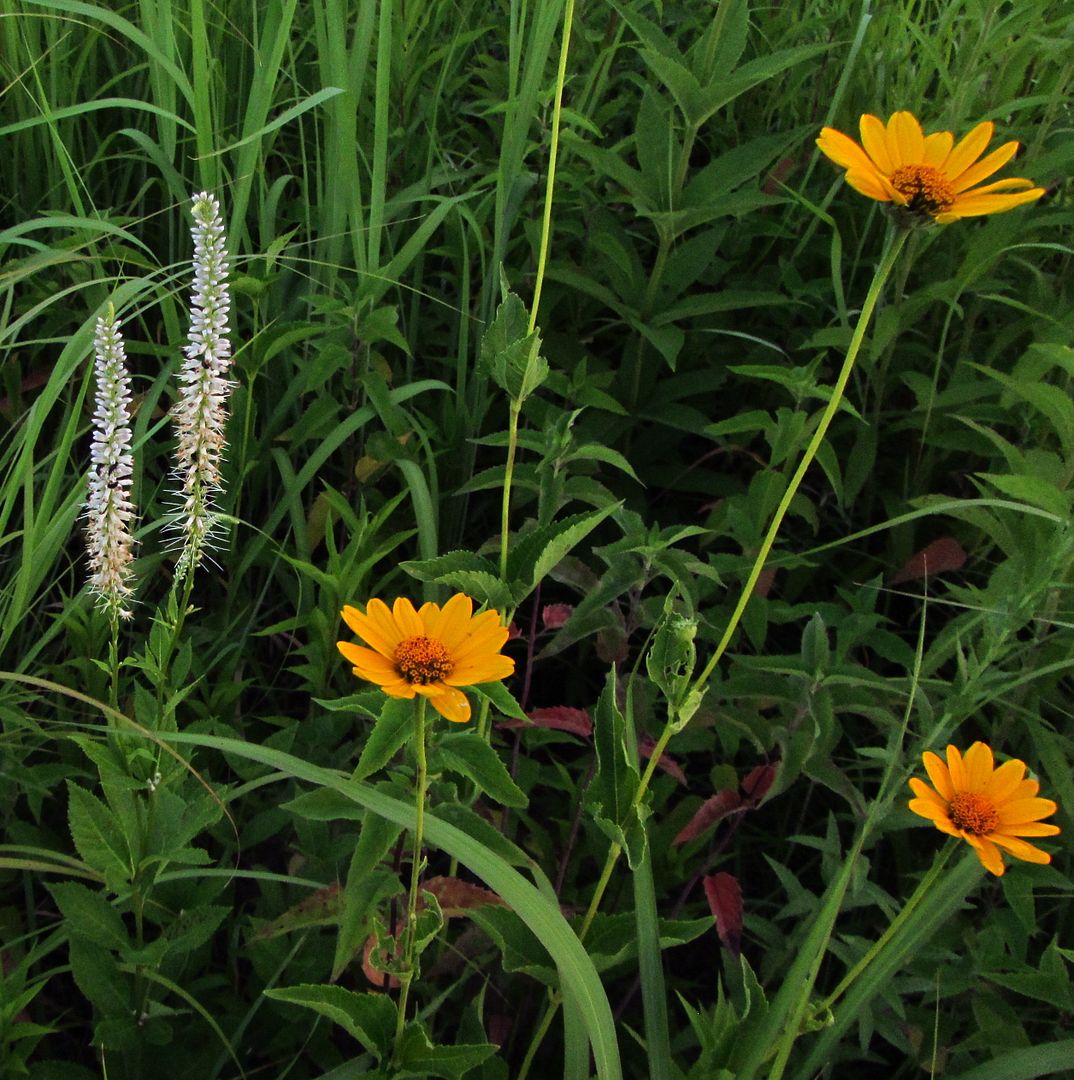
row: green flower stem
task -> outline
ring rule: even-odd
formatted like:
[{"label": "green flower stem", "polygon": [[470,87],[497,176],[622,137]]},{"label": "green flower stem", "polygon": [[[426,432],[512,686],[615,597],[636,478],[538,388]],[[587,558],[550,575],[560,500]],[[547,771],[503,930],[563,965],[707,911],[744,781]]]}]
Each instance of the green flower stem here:
[{"label": "green flower stem", "polygon": [[734,610],[712,656],[697,679],[693,689],[698,692],[702,690],[728,646],[740,622],[786,514],[801,484],[821,445],[840,404],[880,295],[910,232],[905,229],[898,229],[875,273],[861,310],[844,362],[832,391],[829,402],[793,476],[776,510]]},{"label": "green flower stem", "polygon": [[507,575],[510,499],[518,436],[518,426],[522,400],[512,400],[510,404],[509,421],[509,437],[501,506],[501,535],[499,569],[500,579],[506,583]]},{"label": "green flower stem", "polygon": [[416,701],[416,713],[414,743],[417,766],[415,789],[415,802],[416,818],[413,841],[411,872],[406,925],[403,932],[405,936],[403,969],[399,976],[400,988],[393,1056],[398,1060],[406,1019],[406,1014],[409,992],[415,973],[415,961],[414,954],[417,924],[417,905],[422,856],[424,817],[427,783],[426,739],[425,721],[426,697],[418,695]]},{"label": "green flower stem", "polygon": [[815,1015],[821,1015],[831,1009],[856,980],[869,966],[908,921],[940,876],[957,845],[953,838],[949,838],[947,843],[935,859],[933,865],[919,883],[914,892],[885,931],[846,975],[826,999],[815,1007]]},{"label": "green flower stem", "polygon": [[550,243],[552,206],[558,153],[563,94],[574,9],[574,0],[566,0],[563,21],[563,28],[555,91],[551,129],[549,157],[538,264],[528,330],[531,335],[537,329],[537,316]]},{"label": "green flower stem", "polygon": [[[791,503],[818,451],[838,409],[881,293],[909,234],[906,229],[898,229],[877,268],[865,299],[842,366],[831,394],[829,402],[777,509],[725,631],[713,654],[691,691],[700,693],[725,651],[738,625]],[[640,779],[632,804],[632,811],[636,810],[645,796],[660,759],[670,740],[684,726],[672,715],[659,736]],[[621,846],[613,842],[609,849],[605,864],[580,929],[579,939],[583,941],[599,907],[615,866],[622,852]],[[538,1047],[562,1001],[561,994],[551,995],[548,1008],[537,1029],[516,1080],[525,1080]]]}]

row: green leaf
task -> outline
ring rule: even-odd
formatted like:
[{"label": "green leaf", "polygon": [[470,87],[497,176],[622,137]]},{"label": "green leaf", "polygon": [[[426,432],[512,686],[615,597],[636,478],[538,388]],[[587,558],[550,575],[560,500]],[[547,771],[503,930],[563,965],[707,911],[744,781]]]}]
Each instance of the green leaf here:
[{"label": "green leaf", "polygon": [[540,354],[541,340],[538,332],[529,332],[529,315],[522,301],[515,293],[507,291],[493,320],[484,333],[480,347],[479,368],[507,393],[513,402],[520,403],[532,394],[546,379],[549,371],[548,364]]},{"label": "green leaf", "polygon": [[70,938],[68,949],[68,958],[75,983],[80,991],[102,1016],[123,1017],[130,1015],[130,993],[128,979],[119,971],[116,957],[104,946],[80,936]]},{"label": "green leaf", "polygon": [[547,952],[533,932],[517,914],[509,909],[492,905],[471,909],[468,913],[471,920],[476,923],[492,938],[500,953],[502,966],[505,971],[523,973],[551,987],[555,987],[558,981],[555,968],[550,964]]},{"label": "green leaf", "polygon": [[528,804],[527,797],[511,778],[501,759],[487,742],[474,731],[463,731],[444,735],[436,751],[446,767],[467,777],[483,791],[502,805],[514,808],[525,808]]},{"label": "green leaf", "polygon": [[480,603],[501,611],[513,606],[510,592],[500,579],[493,564],[488,560],[470,552],[459,550],[425,560],[407,560],[400,564],[404,571],[421,581],[447,585],[464,592]]},{"label": "green leaf", "polygon": [[116,950],[122,949],[130,945],[130,939],[120,914],[115,909],[101,894],[77,883],[66,882],[47,886],[64,919],[67,932],[72,935],[85,938],[101,946]]},{"label": "green leaf", "polygon": [[496,709],[500,713],[507,717],[526,721],[528,717],[514,697],[500,681],[481,684],[476,684],[469,689],[488,699]]},{"label": "green leaf", "polygon": [[[539,884],[535,886],[489,848],[431,812],[425,817],[425,834],[429,842],[460,861],[516,911],[555,962],[558,976],[569,988],[590,1041],[599,1080],[621,1080],[622,1072],[613,1017],[607,994],[585,950],[559,910],[552,887],[536,866],[529,867]],[[198,732],[172,731],[158,733],[161,739],[176,744],[198,746],[259,763],[303,782],[330,787],[361,805],[411,830],[416,825],[413,805],[387,795],[370,785],[346,778],[337,771],[320,767],[275,748],[252,742]]]},{"label": "green leaf", "polygon": [[406,699],[386,698],[385,703],[364,747],[353,775],[355,780],[363,780],[388,764],[409,739],[415,728],[415,706],[413,701]]},{"label": "green leaf", "polygon": [[332,981],[338,979],[368,935],[371,914],[390,886],[394,894],[397,883],[394,873],[387,875],[387,880],[376,880],[375,872],[401,833],[401,826],[367,812],[350,864],[344,888],[339,930],[333,962]]},{"label": "green leaf", "polygon": [[264,994],[272,999],[306,1007],[326,1017],[344,1029],[378,1059],[384,1057],[390,1050],[394,1034],[397,1012],[395,1004],[388,995],[376,993],[357,993],[338,986],[322,984],[303,984],[290,987],[267,989]]},{"label": "green leaf", "polygon": [[507,578],[511,581],[515,605],[519,604],[553,568],[583,539],[623,504],[616,503],[604,508],[571,516],[549,525],[533,529],[513,542],[508,558]]},{"label": "green leaf", "polygon": [[69,802],[68,819],[73,843],[82,858],[88,865],[102,874],[112,891],[120,892],[130,883],[132,871],[132,860],[130,850],[117,820],[110,810],[93,795],[69,780],[68,785]]},{"label": "green leaf", "polygon": [[639,811],[632,805],[640,779],[636,763],[627,752],[624,731],[624,718],[616,702],[616,678],[614,668],[609,671],[604,690],[593,713],[593,737],[597,758],[597,769],[585,796],[585,804],[597,825],[606,836],[624,849],[631,868],[636,867],[644,851],[646,836]]},{"label": "green leaf", "polygon": [[461,1080],[465,1073],[493,1055],[497,1048],[491,1044],[457,1045],[431,1044],[422,1026],[418,1023],[409,1023],[404,1032],[396,1061],[398,1071],[393,1071],[393,1077],[418,1079],[432,1076],[450,1080]]}]

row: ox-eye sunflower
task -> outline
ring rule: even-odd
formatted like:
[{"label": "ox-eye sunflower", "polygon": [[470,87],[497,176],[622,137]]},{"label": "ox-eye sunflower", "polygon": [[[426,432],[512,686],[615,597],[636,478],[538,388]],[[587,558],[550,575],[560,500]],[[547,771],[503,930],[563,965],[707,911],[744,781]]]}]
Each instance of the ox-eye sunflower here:
[{"label": "ox-eye sunflower", "polygon": [[501,680],[514,673],[515,661],[499,652],[509,635],[495,609],[473,616],[473,599],[461,593],[450,598],[442,608],[433,602],[425,603],[417,611],[407,598],[396,598],[391,609],[380,599],[370,599],[364,613],[351,606],[344,606],[341,615],[347,626],[370,647],[339,641],[336,646],[353,667],[354,675],[376,684],[390,697],[412,699],[417,694],[426,697],[435,709],[448,720],[461,723],[471,719],[471,706],[461,687]]},{"label": "ox-eye sunflower", "polygon": [[947,223],[960,218],[1002,212],[1040,198],[1046,191],[1025,178],[1007,178],[974,188],[1005,165],[1020,147],[1017,141],[1007,142],[986,156],[980,157],[993,137],[994,125],[987,121],[979,124],[956,144],[952,132],[940,131],[925,135],[918,120],[908,110],[894,113],[885,125],[878,117],[866,113],[860,120],[861,145],[834,128],[824,127],[816,143],[826,156],[846,169],[845,180],[856,190],[874,200],[893,203],[914,220]]},{"label": "ox-eye sunflower", "polygon": [[963,839],[972,846],[985,868],[997,876],[1005,870],[1001,848],[1017,858],[1045,865],[1051,861],[1051,855],[1020,838],[1056,835],[1061,829],[1040,820],[1055,813],[1058,807],[1054,801],[1037,797],[1039,786],[1036,780],[1025,778],[1026,764],[1014,758],[995,768],[992,748],[978,740],[963,756],[955,746],[947,746],[947,763],[934,753],[924,752],[923,762],[934,787],[917,778],[910,779],[909,784],[916,797],[909,802],[909,809],[930,821],[941,831]]}]

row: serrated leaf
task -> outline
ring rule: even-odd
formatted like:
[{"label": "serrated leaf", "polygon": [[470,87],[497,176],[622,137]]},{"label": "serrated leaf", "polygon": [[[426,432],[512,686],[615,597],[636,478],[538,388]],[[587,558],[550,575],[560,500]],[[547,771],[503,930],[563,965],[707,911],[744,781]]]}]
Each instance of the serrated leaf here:
[{"label": "serrated leaf", "polygon": [[639,811],[632,806],[640,778],[636,761],[628,754],[625,739],[625,720],[616,702],[616,676],[613,667],[609,672],[604,689],[594,711],[593,722],[593,738],[597,759],[596,772],[585,794],[585,804],[598,827],[608,838],[622,847],[632,868],[636,866],[644,853],[646,837]]},{"label": "serrated leaf", "polygon": [[490,936],[500,952],[502,968],[508,972],[521,972],[552,987],[558,987],[559,982],[555,967],[551,964],[547,951],[536,936],[515,912],[507,908],[492,906],[487,906],[470,911],[470,918]]},{"label": "serrated leaf", "polygon": [[117,893],[130,883],[132,871],[132,860],[127,842],[113,813],[93,795],[69,781],[68,786],[68,820],[73,842],[79,854],[88,865],[102,874],[111,889]]},{"label": "serrated leaf", "polygon": [[387,994],[357,993],[338,986],[319,984],[303,984],[290,987],[268,989],[263,992],[271,999],[308,1008],[326,1017],[352,1035],[368,1051],[379,1059],[389,1052],[393,1038],[397,1012],[395,1004]]},{"label": "serrated leaf", "polygon": [[337,980],[346,966],[367,937],[369,930],[369,917],[375,906],[384,895],[385,887],[383,881],[374,886],[373,875],[401,833],[401,827],[374,814],[367,814],[349,866],[343,893],[339,930],[333,962],[332,981]]},{"label": "serrated leaf", "polygon": [[513,599],[517,606],[553,568],[583,539],[623,504],[618,502],[608,507],[571,516],[543,527],[535,528],[514,542],[508,557],[508,580],[512,582]]},{"label": "serrated leaf", "polygon": [[492,322],[485,331],[480,345],[479,366],[516,403],[522,402],[540,386],[548,376],[548,364],[540,354],[541,339],[536,331],[530,333],[528,312],[520,298],[512,292],[507,292]]},{"label": "serrated leaf", "polygon": [[468,689],[488,699],[498,712],[505,716],[518,720],[527,721],[527,715],[514,697],[500,681],[482,684],[476,684]]},{"label": "serrated leaf", "polygon": [[492,563],[478,555],[465,551],[455,551],[427,560],[409,560],[400,564],[403,570],[419,580],[451,586],[468,595],[480,603],[497,610],[504,610],[512,606],[511,592],[500,579]]},{"label": "serrated leaf", "polygon": [[404,1031],[399,1050],[394,1059],[396,1066],[392,1073],[396,1079],[438,1077],[442,1080],[461,1080],[465,1074],[493,1055],[497,1048],[491,1044],[453,1045],[432,1044],[419,1023],[410,1023]]},{"label": "serrated leaf", "polygon": [[468,778],[487,794],[502,805],[514,808],[525,808],[528,804],[528,799],[522,790],[514,783],[500,758],[488,743],[474,731],[447,733],[436,750],[446,767],[455,771]]},{"label": "serrated leaf", "polygon": [[49,889],[64,919],[66,931],[70,934],[85,938],[101,946],[116,950],[122,949],[130,944],[130,938],[120,915],[105,897],[81,884],[72,882],[49,884]]},{"label": "serrated leaf", "polygon": [[415,728],[415,706],[413,701],[406,699],[386,698],[385,703],[362,751],[353,776],[354,780],[363,780],[387,765],[409,739]]}]

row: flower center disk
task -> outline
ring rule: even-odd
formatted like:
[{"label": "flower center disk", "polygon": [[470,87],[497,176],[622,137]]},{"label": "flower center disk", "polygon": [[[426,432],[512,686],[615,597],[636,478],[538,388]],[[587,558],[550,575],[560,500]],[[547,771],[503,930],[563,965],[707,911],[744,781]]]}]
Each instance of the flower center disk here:
[{"label": "flower center disk", "polygon": [[928,165],[904,165],[897,168],[890,177],[891,185],[907,199],[907,206],[911,211],[933,215],[947,210],[956,200],[947,177],[937,169]]},{"label": "flower center disk", "polygon": [[972,835],[986,835],[994,831],[999,822],[998,813],[992,802],[979,794],[967,792],[958,792],[952,799],[949,805],[949,814],[951,822],[958,828]]},{"label": "flower center disk", "polygon": [[410,684],[425,685],[434,683],[451,674],[454,666],[447,649],[441,642],[422,635],[405,639],[396,647],[394,659],[396,669]]}]

